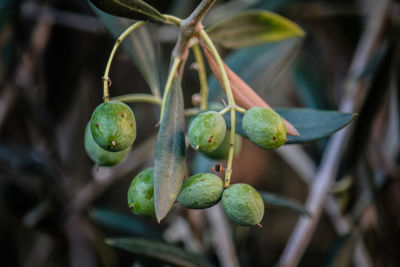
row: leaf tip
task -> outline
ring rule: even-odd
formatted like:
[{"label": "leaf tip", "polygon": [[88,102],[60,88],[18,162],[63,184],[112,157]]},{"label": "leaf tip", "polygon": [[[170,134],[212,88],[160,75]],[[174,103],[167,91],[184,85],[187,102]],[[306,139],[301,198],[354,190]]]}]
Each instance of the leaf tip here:
[{"label": "leaf tip", "polygon": [[106,239],[105,240],[105,244],[112,246],[114,244],[114,240],[109,238],[108,238]]},{"label": "leaf tip", "polygon": [[166,216],[163,214],[159,214],[161,213],[156,211],[156,219],[159,225],[161,222],[161,220]]},{"label": "leaf tip", "polygon": [[306,36],[306,32],[301,28],[298,26],[297,26],[295,30],[295,31],[298,36],[298,37],[302,37],[302,38]]}]

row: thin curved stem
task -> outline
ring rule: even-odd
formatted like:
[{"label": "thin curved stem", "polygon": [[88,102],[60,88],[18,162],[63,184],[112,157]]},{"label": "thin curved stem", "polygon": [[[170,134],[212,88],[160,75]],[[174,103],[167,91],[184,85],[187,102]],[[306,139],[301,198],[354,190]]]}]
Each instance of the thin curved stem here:
[{"label": "thin curved stem", "polygon": [[180,26],[180,25],[182,21],[180,18],[170,15],[167,14],[163,14],[164,19],[165,18],[169,21],[178,26]]},{"label": "thin curved stem", "polygon": [[[162,99],[156,96],[148,94],[125,94],[127,95],[116,96],[118,97],[113,97],[109,100],[120,101],[126,103],[146,103],[153,104],[157,105],[161,107],[162,103]],[[198,108],[188,108],[184,110],[184,116],[189,117],[191,117],[196,115],[200,113],[202,111]]]},{"label": "thin curved stem", "polygon": [[125,94],[127,95],[122,95],[115,97],[111,98],[111,100],[119,101],[127,103],[135,103],[139,102],[146,103],[155,104],[161,106],[162,102],[161,98],[157,96],[149,94]]},{"label": "thin curved stem", "polygon": [[175,57],[173,63],[169,72],[168,78],[166,83],[162,100],[160,115],[160,120],[161,122],[165,109],[166,102],[171,88],[174,77],[176,74],[178,70],[180,64],[182,60],[180,57]]},{"label": "thin curved stem", "polygon": [[119,46],[126,37],[137,28],[145,23],[144,21],[138,21],[125,30],[119,37],[116,41],[112,50],[109,57],[105,70],[103,77],[102,76],[103,82],[103,98],[104,102],[108,102],[110,97],[109,96],[109,88],[110,84],[109,73],[112,61],[114,57],[115,53]]},{"label": "thin curved stem", "polygon": [[[206,44],[210,49],[213,56],[218,66],[221,76],[227,97],[229,106],[232,107],[236,107],[235,102],[226,71],[225,70],[223,62],[218,52],[213,43],[205,31],[201,30],[199,34]],[[232,166],[234,149],[235,135],[235,109],[231,107],[230,112],[231,122],[230,141],[230,145],[228,157],[227,166],[225,173],[225,181],[224,185],[225,187],[229,186],[230,180],[232,173]]]},{"label": "thin curved stem", "polygon": [[194,116],[200,113],[202,111],[198,108],[189,108],[184,110],[184,114],[187,118],[188,117]]},{"label": "thin curved stem", "polygon": [[205,110],[207,110],[208,106],[208,91],[207,80],[204,62],[200,49],[198,44],[194,44],[192,48],[198,67],[198,71],[200,84],[200,90],[201,100],[200,109],[204,111]]}]

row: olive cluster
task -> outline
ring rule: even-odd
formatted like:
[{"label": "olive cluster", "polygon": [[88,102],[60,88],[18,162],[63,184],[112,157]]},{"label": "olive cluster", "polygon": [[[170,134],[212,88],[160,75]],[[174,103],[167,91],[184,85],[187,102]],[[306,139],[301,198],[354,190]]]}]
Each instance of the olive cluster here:
[{"label": "olive cluster", "polygon": [[[224,212],[235,223],[246,226],[256,225],[260,223],[264,214],[264,203],[259,193],[251,185],[240,183],[231,185],[225,188],[222,179],[213,173],[201,173],[190,177],[185,181],[177,198],[177,202],[186,208],[197,209],[209,208],[221,201]],[[197,115],[190,123],[188,131],[189,142],[191,147],[209,157],[216,159],[227,159],[230,146],[230,132],[227,128],[224,118],[218,111],[207,111]],[[265,149],[272,149],[281,146],[286,140],[286,129],[283,119],[274,111],[264,108],[254,107],[245,112],[242,123],[243,130],[251,141],[258,146]],[[128,191],[128,205],[132,212],[142,215],[155,217],[154,204],[154,168],[148,168],[137,175],[132,181]],[[237,134],[234,150],[235,155],[239,153],[241,144],[241,137]]]},{"label": "olive cluster", "polygon": [[[191,147],[213,159],[227,159],[230,145],[230,132],[227,128],[224,118],[219,112],[213,111],[206,111],[198,115],[191,121],[188,132],[189,140]],[[275,149],[283,145],[286,140],[286,129],[284,121],[281,116],[272,110],[260,107],[253,107],[245,112],[242,122],[242,127],[246,135],[252,143],[264,149]],[[241,136],[236,133],[234,145],[234,158],[240,152],[242,140]]]},{"label": "olive cluster", "polygon": [[[216,175],[209,173],[200,173],[189,178],[184,182],[176,201],[185,207],[193,209],[203,209],[213,206],[221,200],[223,209],[229,218],[236,223],[247,226],[259,224],[264,214],[264,206],[261,196],[252,186],[245,184],[234,184],[225,188],[222,180]],[[85,149],[92,160],[99,166],[112,166],[118,164],[127,156],[136,137],[136,124],[133,112],[126,104],[118,101],[110,101],[101,104],[95,109],[85,131]],[[197,115],[191,122],[188,130],[189,142],[194,149],[213,159],[228,159],[230,144],[230,132],[222,115],[216,111],[207,111]],[[258,107],[254,107],[246,111],[242,121],[242,128],[249,139],[258,146],[265,149],[276,148],[284,144],[286,137],[286,129],[282,118],[272,110]],[[148,216],[155,216],[154,203],[154,168],[148,168],[137,175],[132,181],[128,191],[128,206],[135,213]],[[234,156],[240,152],[241,142],[241,137],[236,134],[235,139]]]},{"label": "olive cluster", "polygon": [[[185,207],[193,209],[202,209],[210,207],[221,201],[223,209],[229,218],[236,223],[247,226],[259,224],[264,216],[264,205],[260,194],[251,186],[247,184],[233,184],[224,189],[224,184],[220,177],[210,173],[200,173],[189,178],[184,182],[176,201]],[[112,166],[121,162],[127,156],[136,137],[136,124],[133,112],[126,104],[118,101],[111,101],[100,104],[94,111],[85,131],[85,148],[90,158],[99,166]],[[218,111],[207,111],[197,115],[191,122],[188,130],[189,142],[194,149],[213,159],[228,159],[230,144],[230,132],[227,128],[223,117]],[[249,139],[258,146],[265,149],[272,149],[281,146],[286,141],[286,129],[282,118],[272,110],[258,107],[254,107],[245,112],[242,122],[242,128]],[[148,168],[139,173],[132,181],[128,191],[128,203],[130,210],[138,214],[148,216],[155,216],[154,201],[154,168]],[[235,135],[234,156],[240,152],[241,142],[241,136]]]},{"label": "olive cluster", "polygon": [[[195,209],[202,209],[211,207],[221,201],[225,213],[235,223],[245,226],[250,226],[260,224],[264,214],[264,203],[259,193],[251,186],[247,184],[234,184],[225,189],[221,178],[214,174],[208,173],[201,173],[190,177],[185,181],[177,198],[177,202],[186,208]],[[154,168],[148,168],[139,173],[132,181],[128,191],[128,205],[131,211],[137,214],[155,217],[154,200],[153,196],[154,194]]]}]

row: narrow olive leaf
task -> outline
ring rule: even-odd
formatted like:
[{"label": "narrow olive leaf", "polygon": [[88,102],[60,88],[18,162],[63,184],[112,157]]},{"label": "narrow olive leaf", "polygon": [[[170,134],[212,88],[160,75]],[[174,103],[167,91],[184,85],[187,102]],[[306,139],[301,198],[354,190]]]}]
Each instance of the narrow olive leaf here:
[{"label": "narrow olive leaf", "polygon": [[284,118],[293,124],[299,132],[301,136],[288,136],[288,140],[286,144],[303,143],[317,140],[325,138],[340,130],[350,123],[357,115],[353,113],[347,113],[335,111],[330,111],[301,108],[297,108],[295,109],[276,109],[277,112]]},{"label": "narrow olive leaf", "polygon": [[203,25],[209,26],[221,20],[231,16],[245,10],[264,10],[275,11],[287,6],[289,2],[295,1],[293,0],[270,0],[266,1],[262,0],[245,0],[247,1],[239,0],[230,0],[232,1],[227,1],[223,3],[220,3],[210,10],[207,14],[203,21]]},{"label": "narrow olive leaf", "polygon": [[298,25],[282,16],[268,11],[246,11],[228,18],[211,26],[207,31],[213,41],[227,48],[235,49],[264,43],[280,41],[290,38],[304,36],[304,32]]},{"label": "narrow olive leaf", "polygon": [[91,210],[89,214],[92,219],[97,223],[102,225],[107,228],[111,230],[120,232],[126,234],[130,234],[149,238],[158,239],[162,239],[161,234],[141,221],[138,217],[134,215],[130,216],[112,210],[100,208],[96,208]]},{"label": "narrow olive leaf", "polygon": [[[272,109],[260,96],[237,75],[224,63],[224,67],[228,77],[236,104],[246,109],[248,109],[255,106],[269,108],[267,109]],[[221,74],[215,60],[212,55],[208,47],[202,42],[200,42],[210,67],[213,73],[217,79],[220,84],[222,88],[224,88]],[[285,120],[285,123],[288,135],[298,136],[299,134],[295,127],[292,124]]]},{"label": "narrow olive leaf", "polygon": [[[141,73],[154,94],[156,95],[160,95],[159,73],[154,46],[148,31],[146,25],[142,25],[128,36],[121,44],[129,56]],[[122,32],[132,24],[132,20],[116,17],[102,11],[89,2],[90,7],[101,20],[110,33],[116,38],[118,38]]]},{"label": "narrow olive leaf", "polygon": [[217,5],[211,9],[210,10],[205,17],[203,21],[203,25],[207,26],[212,25],[224,19],[232,16],[247,9],[251,9],[251,7],[255,4],[261,0],[249,0],[245,1],[241,0],[233,0],[228,2]]},{"label": "narrow olive leaf", "polygon": [[139,20],[149,21],[161,23],[168,23],[164,16],[160,12],[150,5],[143,1],[139,0],[90,0],[95,6],[104,11],[108,13],[116,16]]},{"label": "narrow olive leaf", "polygon": [[297,213],[302,216],[311,217],[311,215],[299,201],[283,196],[267,192],[262,192],[261,190],[260,194],[265,204],[272,206],[279,207],[288,208],[296,212]]},{"label": "narrow olive leaf", "polygon": [[106,243],[111,246],[117,247],[137,255],[148,257],[154,259],[170,264],[177,266],[194,267],[198,266],[203,267],[212,267],[203,257],[189,253],[181,249],[171,245],[165,243],[135,238],[116,238],[114,239],[107,239]]},{"label": "narrow olive leaf", "polygon": [[[285,144],[305,143],[322,139],[329,136],[343,128],[351,122],[357,115],[353,113],[346,113],[335,111],[318,110],[303,108],[289,108],[285,109],[276,109],[274,110],[299,130],[300,136],[288,136],[288,140]],[[242,123],[243,114],[239,113],[236,113],[236,132],[246,137],[241,125]],[[228,128],[230,128],[230,118],[229,114],[225,114],[224,116]]]},{"label": "narrow olive leaf", "polygon": [[154,185],[155,192],[154,196],[155,204],[156,217],[159,222],[166,216],[172,207],[182,186],[184,178],[185,160],[185,132],[184,109],[183,97],[179,77],[175,77],[171,90],[168,96],[164,115],[162,119],[155,149],[155,161],[154,166],[155,170]]}]

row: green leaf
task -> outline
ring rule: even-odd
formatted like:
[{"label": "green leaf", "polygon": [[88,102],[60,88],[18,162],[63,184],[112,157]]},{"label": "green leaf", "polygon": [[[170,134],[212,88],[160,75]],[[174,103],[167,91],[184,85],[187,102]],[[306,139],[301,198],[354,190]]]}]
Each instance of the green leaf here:
[{"label": "green leaf", "polygon": [[288,208],[294,211],[300,215],[302,216],[311,217],[310,213],[309,213],[299,201],[288,198],[287,197],[267,192],[260,192],[260,194],[265,204],[271,205],[272,206]]},{"label": "green leaf", "polygon": [[213,41],[227,48],[235,49],[239,48],[284,40],[290,38],[304,36],[304,32],[298,25],[282,16],[272,12],[266,11],[246,11],[228,18],[208,28],[207,31]]},{"label": "green leaf", "polygon": [[212,266],[205,260],[200,256],[189,253],[181,249],[171,245],[160,242],[146,240],[142,239],[130,238],[117,238],[113,239],[107,239],[106,242],[109,245],[123,249],[137,255],[145,256],[178,266],[193,266],[208,267]]},{"label": "green leaf", "polygon": [[[279,114],[293,125],[299,132],[301,136],[287,136],[288,140],[285,144],[305,143],[318,140],[329,136],[348,125],[356,116],[356,114],[350,113],[346,113],[335,111],[318,110],[303,108],[290,108],[286,109],[275,109]],[[243,114],[237,113],[236,118],[236,132],[246,137],[241,125],[242,123]],[[224,117],[227,123],[227,127],[230,128],[230,118],[229,114],[225,114]]]},{"label": "green leaf", "polygon": [[[121,44],[129,56],[141,73],[154,94],[159,95],[160,88],[159,79],[159,73],[154,46],[148,31],[146,25],[142,25],[128,36]],[[102,11],[92,4],[89,3],[94,12],[101,20],[112,35],[116,38],[118,38],[122,32],[132,24],[132,20],[116,17],[108,14]]]},{"label": "green leaf", "polygon": [[100,208],[95,208],[90,211],[90,216],[93,220],[109,229],[123,233],[127,234],[131,234],[145,237],[158,239],[162,239],[161,234],[157,232],[146,224],[140,221],[137,217],[131,216],[126,215],[112,210]]},{"label": "green leaf", "polygon": [[258,3],[261,0],[249,0],[245,1],[241,0],[232,0],[225,3],[221,3],[217,5],[211,9],[210,10],[205,17],[203,21],[203,25],[207,26],[212,25],[218,22],[219,21],[232,16],[247,9],[252,9],[251,7]]},{"label": "green leaf", "polygon": [[290,2],[297,1],[295,0],[270,0],[266,1],[262,0],[233,0],[219,3],[209,11],[203,21],[203,24],[207,26],[211,25],[221,20],[231,16],[241,11],[248,10],[264,10],[275,11],[283,7],[284,8],[289,6]]},{"label": "green leaf", "polygon": [[90,2],[100,9],[108,13],[116,16],[129,18],[131,19],[149,21],[161,23],[168,23],[164,16],[160,12],[150,5],[143,1],[139,0],[90,0]]},{"label": "green leaf", "polygon": [[179,77],[175,77],[172,87],[167,99],[165,111],[161,124],[157,140],[155,151],[155,161],[154,166],[155,170],[154,185],[154,193],[156,217],[159,222],[166,216],[172,207],[179,193],[184,180],[185,160],[185,131],[184,108],[183,97]]},{"label": "green leaf", "polygon": [[343,128],[351,122],[357,115],[353,113],[346,113],[335,111],[318,110],[302,108],[297,108],[293,109],[276,109],[277,112],[294,126],[299,132],[301,136],[288,136],[288,140],[286,144],[303,143],[318,140],[329,136]]}]

